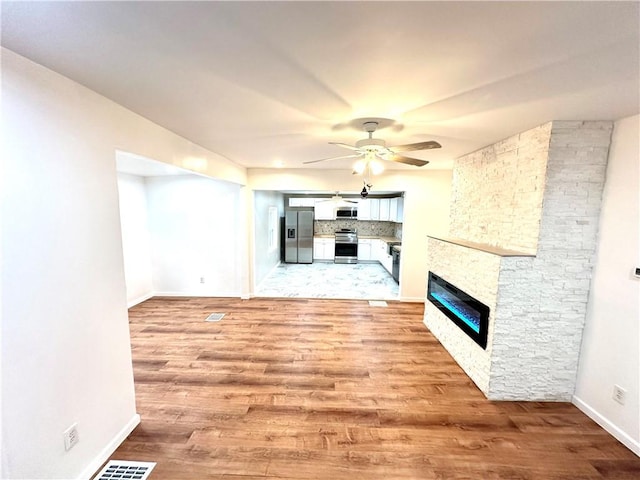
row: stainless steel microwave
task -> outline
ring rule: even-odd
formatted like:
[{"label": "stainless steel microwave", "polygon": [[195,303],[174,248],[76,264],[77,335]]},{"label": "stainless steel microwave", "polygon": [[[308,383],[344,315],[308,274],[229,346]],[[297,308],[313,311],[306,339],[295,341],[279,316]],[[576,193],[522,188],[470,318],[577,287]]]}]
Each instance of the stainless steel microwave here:
[{"label": "stainless steel microwave", "polygon": [[353,206],[355,207],[340,207],[336,208],[336,213],[335,215],[336,219],[357,219],[357,207]]}]

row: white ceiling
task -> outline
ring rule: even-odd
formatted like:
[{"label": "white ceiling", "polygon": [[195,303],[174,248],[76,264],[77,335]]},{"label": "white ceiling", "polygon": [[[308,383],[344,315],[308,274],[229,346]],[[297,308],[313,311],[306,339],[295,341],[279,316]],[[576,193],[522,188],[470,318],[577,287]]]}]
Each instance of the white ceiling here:
[{"label": "white ceiling", "polygon": [[[351,153],[329,141],[352,143],[366,136],[353,120],[366,117],[390,118],[396,123],[375,133],[390,145],[435,140],[444,148],[410,154],[432,162],[424,168],[449,168],[452,159],[516,133],[554,119],[616,119],[639,113],[640,3],[636,2],[47,2],[2,2],[2,45],[73,79],[159,124],[245,167],[271,167],[279,160],[288,168],[351,168],[352,159],[328,161],[305,166],[305,161]],[[389,163],[386,168],[416,168]]]}]

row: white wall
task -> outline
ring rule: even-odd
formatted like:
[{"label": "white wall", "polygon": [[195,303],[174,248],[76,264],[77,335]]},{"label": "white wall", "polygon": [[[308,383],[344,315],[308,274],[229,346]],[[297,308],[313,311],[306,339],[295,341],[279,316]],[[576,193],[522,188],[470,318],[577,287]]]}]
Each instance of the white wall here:
[{"label": "white wall", "polygon": [[[181,166],[191,161],[213,177],[244,183],[246,170],[183,139],[91,91],[9,51],[2,48],[2,196],[2,453],[1,478],[89,478],[138,421],[135,406],[127,315],[115,159],[116,148]],[[80,443],[65,453],[62,431],[77,421]],[[246,270],[235,274],[246,277]]]},{"label": "white wall", "polygon": [[[400,274],[400,299],[412,301],[424,301],[426,285],[426,254],[427,234],[442,235],[448,233],[449,203],[451,187],[451,170],[421,170],[417,169],[389,171],[373,178],[373,191],[405,191],[403,234],[403,243]],[[352,175],[348,170],[281,169],[248,169],[249,187],[253,190],[271,190],[348,191],[359,192],[362,186],[361,177]]]},{"label": "white wall", "polygon": [[280,227],[278,222],[277,227],[278,243],[276,250],[271,250],[269,246],[269,211],[270,207],[276,207],[278,212],[278,221],[284,214],[284,197],[281,193],[266,191],[255,191],[254,197],[254,279],[256,288],[280,261]]},{"label": "white wall", "polygon": [[122,173],[118,173],[118,184],[120,219],[121,223],[127,303],[130,307],[152,296],[153,290],[151,252],[151,242],[148,225],[146,190],[144,177]]},{"label": "white wall", "polygon": [[244,215],[239,208],[240,186],[193,175],[184,176],[152,177],[146,179],[152,258],[154,292],[160,295],[241,296],[241,280],[239,274],[243,267],[238,260],[245,253],[239,240],[241,227],[244,223]]},{"label": "white wall", "polygon": [[[638,323],[640,316],[640,279],[631,276],[634,268],[640,266],[640,157],[640,115],[616,121],[614,128],[603,197],[597,253],[588,306],[586,324],[583,335],[579,369],[574,400],[575,404],[640,456],[640,391],[639,387],[640,371],[640,331]],[[614,383],[628,390],[626,404],[622,406],[611,399]]]}]

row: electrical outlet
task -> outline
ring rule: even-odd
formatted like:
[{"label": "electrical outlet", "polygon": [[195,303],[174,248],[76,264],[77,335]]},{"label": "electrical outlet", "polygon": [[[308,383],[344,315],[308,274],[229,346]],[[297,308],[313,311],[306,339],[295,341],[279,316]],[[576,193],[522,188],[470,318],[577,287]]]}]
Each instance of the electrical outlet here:
[{"label": "electrical outlet", "polygon": [[621,387],[618,385],[614,385],[613,391],[613,395],[612,396],[614,401],[618,402],[619,404],[624,405],[626,400],[626,390]]},{"label": "electrical outlet", "polygon": [[66,452],[67,451],[74,447],[79,441],[79,437],[77,427],[77,423],[75,423],[68,428],[68,429],[63,432],[65,448]]},{"label": "electrical outlet", "polygon": [[200,277],[200,283],[203,284],[205,283],[205,277]]}]

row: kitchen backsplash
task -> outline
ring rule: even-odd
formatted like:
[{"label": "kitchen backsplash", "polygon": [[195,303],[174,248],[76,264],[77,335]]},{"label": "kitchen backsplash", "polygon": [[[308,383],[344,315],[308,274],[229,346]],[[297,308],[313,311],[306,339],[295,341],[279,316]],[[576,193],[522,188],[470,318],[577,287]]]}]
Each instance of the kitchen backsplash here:
[{"label": "kitchen backsplash", "polygon": [[397,224],[393,222],[383,221],[344,220],[316,220],[314,223],[314,234],[319,235],[332,235],[337,230],[344,228],[356,229],[358,234],[364,236],[373,236],[402,238],[402,224]]},{"label": "kitchen backsplash", "polygon": [[403,224],[401,223],[395,223],[395,234],[394,236],[399,239],[402,239],[402,230]]}]

